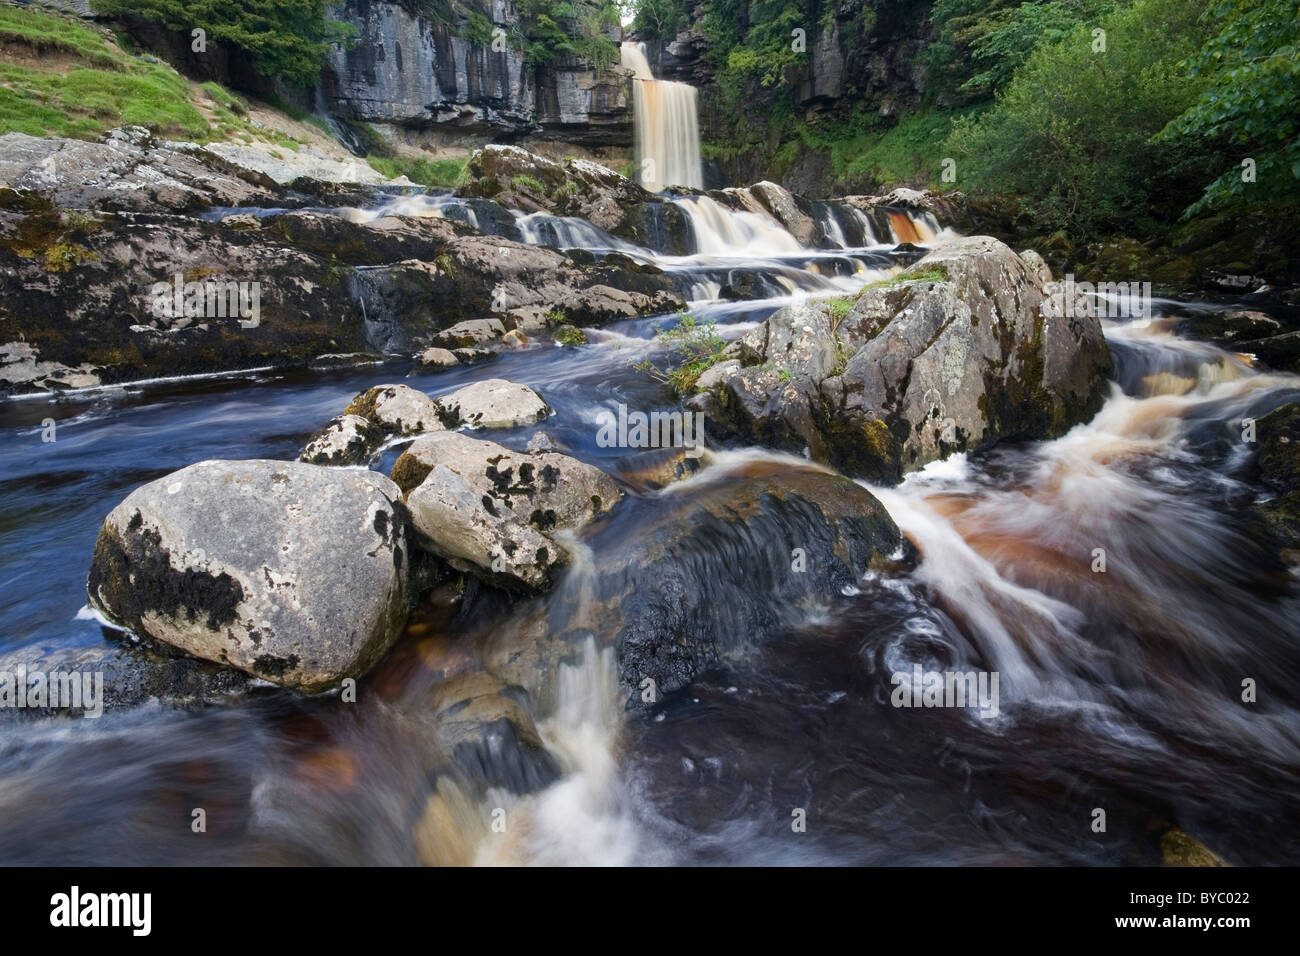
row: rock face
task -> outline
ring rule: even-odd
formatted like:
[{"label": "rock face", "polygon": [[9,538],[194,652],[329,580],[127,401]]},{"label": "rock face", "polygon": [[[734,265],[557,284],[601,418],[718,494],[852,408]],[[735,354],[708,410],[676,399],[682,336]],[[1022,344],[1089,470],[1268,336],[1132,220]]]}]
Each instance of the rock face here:
[{"label": "rock face", "polygon": [[345,677],[361,677],[387,650],[402,630],[408,610],[409,548],[399,491],[389,480],[369,472],[336,470],[298,463],[256,460],[200,462],[139,488],[108,515],[101,530],[88,580],[90,605],[136,633],[285,686],[313,693],[336,685]]},{"label": "rock face", "polygon": [[434,552],[463,568],[476,570],[510,586],[546,587],[556,569],[567,561],[566,549],[553,538],[556,531],[576,531],[608,511],[622,498],[616,482],[598,469],[558,453],[516,453],[496,443],[451,432],[420,437],[394,465],[393,479],[407,494],[407,503],[416,529]]},{"label": "rock face", "polygon": [[1290,564],[1300,564],[1300,403],[1291,403],[1275,410],[1258,420],[1256,424],[1258,447],[1253,465],[1257,478],[1270,492],[1268,499],[1256,505],[1256,510],[1275,531],[1289,553],[1284,555]]},{"label": "rock face", "polygon": [[806,448],[812,458],[873,481],[895,482],[906,472],[958,451],[973,450],[1000,438],[1057,436],[1098,409],[1111,360],[1097,318],[1058,317],[1047,304],[1040,274],[1005,245],[989,237],[968,237],[934,250],[889,285],[863,290],[848,315],[838,322],[817,305],[797,305],[781,310],[742,339],[723,363],[701,378],[702,391],[690,401],[721,428],[759,442],[798,451]]},{"label": "rock face", "polygon": [[551,308],[572,307],[575,321],[596,325],[633,315],[668,312],[685,305],[671,278],[622,261],[578,263],[556,251],[481,235],[468,224],[430,218],[385,216],[364,223],[308,210],[200,218],[201,209],[244,203],[280,207],[318,201],[242,169],[193,144],[159,144],[124,133],[100,144],[8,134],[0,142],[0,211],[0,395],[233,369],[309,364],[318,356],[344,353],[405,354],[433,345],[436,335],[457,323],[494,317],[504,327],[541,325]]},{"label": "rock face", "polygon": [[[490,41],[472,42],[462,13],[454,21],[422,15],[419,4],[350,0],[333,8],[330,15],[357,28],[358,41],[349,48],[332,47],[323,78],[324,90],[332,112],[354,122],[409,129],[439,128],[480,135],[543,133],[591,146],[631,142],[631,92],[628,72],[614,66],[600,71],[579,60],[564,56],[542,65],[529,65],[527,54],[507,39],[505,50],[494,51]],[[474,11],[510,38],[525,27],[515,7],[499,0],[474,5]],[[613,26],[609,39],[621,40],[621,30]]]}]

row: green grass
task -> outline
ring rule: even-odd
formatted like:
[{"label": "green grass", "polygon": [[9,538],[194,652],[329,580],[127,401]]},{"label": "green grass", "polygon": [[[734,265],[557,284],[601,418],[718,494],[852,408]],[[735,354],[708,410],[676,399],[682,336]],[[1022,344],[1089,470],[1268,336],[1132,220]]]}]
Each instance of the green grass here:
[{"label": "green grass", "polygon": [[940,282],[947,281],[948,277],[945,271],[938,267],[930,267],[916,272],[905,271],[891,277],[875,281],[864,286],[863,290],[889,287],[912,281],[931,282]]},{"label": "green grass", "polygon": [[102,35],[71,20],[26,9],[3,7],[0,11],[0,42],[18,42],[29,46],[39,53],[56,52],[77,56],[91,64],[112,68],[119,67],[123,56],[112,49]]},{"label": "green grass", "polygon": [[545,188],[543,184],[533,177],[526,175],[518,175],[511,178],[511,187],[517,192],[522,190],[544,195],[545,193]]},{"label": "green grass", "polygon": [[449,187],[456,185],[467,160],[460,159],[387,158],[371,156],[366,161],[377,171],[389,178],[394,178],[405,175],[413,182],[426,186]]},{"label": "green grass", "polygon": [[37,136],[53,135],[92,139],[115,125],[139,125],[161,134],[200,139],[208,137],[210,127],[200,111],[189,101],[189,82],[167,66],[133,57],[113,49],[101,33],[60,17],[26,9],[0,8],[0,41],[27,46],[39,56],[52,53],[75,58],[81,65],[52,62],[47,69],[32,68],[13,62],[0,63],[0,133],[19,132]]}]

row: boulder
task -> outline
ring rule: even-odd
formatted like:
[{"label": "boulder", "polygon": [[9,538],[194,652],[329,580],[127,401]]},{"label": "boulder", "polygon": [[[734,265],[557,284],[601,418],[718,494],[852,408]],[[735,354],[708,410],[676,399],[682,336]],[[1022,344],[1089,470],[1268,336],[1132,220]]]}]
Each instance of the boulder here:
[{"label": "boulder", "polygon": [[504,335],[506,330],[501,320],[493,318],[462,321],[439,333],[434,340],[436,345],[449,349],[471,347],[498,340]]},{"label": "boulder", "polygon": [[762,181],[748,188],[749,193],[755,197],[766,211],[782,225],[804,247],[814,247],[819,244],[820,235],[815,221],[810,214],[811,206],[807,201],[797,197],[779,185],[768,181]]},{"label": "boulder", "polygon": [[464,425],[486,428],[509,428],[540,422],[552,414],[551,408],[530,387],[500,379],[487,379],[464,387],[437,400],[438,414],[445,426],[451,428]]},{"label": "boulder", "polygon": [[1111,359],[1096,317],[1063,317],[1048,304],[1040,271],[994,238],[969,236],[934,250],[893,281],[862,291],[848,315],[839,321],[816,305],[798,304],[779,311],[743,338],[735,355],[705,375],[690,405],[709,414],[711,427],[764,443],[807,453],[854,476],[888,482],[954,452],[976,449],[1001,438],[1052,438],[1091,416],[1100,406]]},{"label": "boulder", "polygon": [[452,351],[442,348],[432,347],[421,352],[417,358],[417,364],[423,368],[432,369],[449,368],[457,365],[461,362]]},{"label": "boulder", "polygon": [[418,438],[393,466],[392,478],[405,493],[414,526],[431,549],[461,567],[477,571],[509,585],[539,588],[548,584],[555,569],[567,561],[566,549],[553,538],[558,531],[576,531],[610,510],[622,498],[616,482],[598,469],[558,453],[518,453],[492,442],[451,431]]},{"label": "boulder", "polygon": [[87,587],[90,605],[123,627],[206,660],[229,665],[260,678],[302,691],[315,692],[367,673],[402,632],[408,610],[409,548],[399,489],[386,478],[367,471],[340,470],[299,463],[253,460],[200,462],[138,488],[106,517],[97,541]]},{"label": "boulder", "polygon": [[468,166],[470,181],[458,189],[458,195],[497,201],[509,207],[529,212],[543,211],[560,216],[578,216],[607,231],[619,229],[629,208],[654,198],[649,192],[620,174],[590,160],[570,159],[562,163],[536,155],[516,146],[493,144],[472,154]]},{"label": "boulder", "polygon": [[353,414],[346,414],[332,420],[322,429],[312,435],[299,457],[300,462],[318,465],[365,465],[382,442],[384,433],[382,428],[366,418]]},{"label": "boulder", "polygon": [[359,417],[373,424],[385,435],[407,436],[442,430],[443,426],[439,405],[427,395],[408,386],[398,384],[375,386],[353,399],[345,411],[345,416]]},{"label": "boulder", "polygon": [[1288,551],[1289,564],[1300,564],[1300,403],[1293,402],[1276,409],[1255,421],[1257,446],[1252,466],[1255,477],[1269,492],[1264,500],[1256,504],[1255,509],[1273,529]]},{"label": "boulder", "polygon": [[[909,553],[898,529],[880,502],[854,481],[816,468],[773,462],[754,462],[737,469],[711,468],[689,487],[647,503],[631,500],[584,540],[591,550],[587,573],[549,600],[544,629],[563,648],[593,632],[614,635],[622,691],[630,709],[644,712],[666,694],[683,688],[704,671],[741,658],[765,642],[806,623],[810,614],[824,613],[828,603],[843,600],[846,589],[863,587],[863,574],[907,562]],[[510,669],[504,659],[495,663],[503,677],[524,682],[530,675]],[[656,701],[644,700],[645,680],[654,681]],[[524,654],[518,666],[531,669],[530,657]]]}]

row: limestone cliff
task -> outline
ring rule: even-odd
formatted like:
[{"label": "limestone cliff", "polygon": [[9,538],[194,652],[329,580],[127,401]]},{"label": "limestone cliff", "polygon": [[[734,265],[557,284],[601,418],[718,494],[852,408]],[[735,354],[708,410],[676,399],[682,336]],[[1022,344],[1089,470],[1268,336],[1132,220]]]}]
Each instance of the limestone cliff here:
[{"label": "limestone cliff", "polygon": [[[518,9],[506,0],[491,0],[468,15],[450,7],[442,14],[432,5],[364,0],[349,0],[331,9],[332,17],[355,26],[359,38],[350,48],[333,50],[321,79],[327,108],[343,119],[381,127],[381,132],[418,139],[424,134],[462,136],[468,140],[515,135],[538,135],[591,146],[631,144],[630,80],[619,66],[600,67],[569,53],[541,62],[529,57],[519,41],[523,19]],[[609,41],[621,41],[621,29],[616,25],[605,28]],[[575,23],[561,24],[561,29],[576,30]],[[486,34],[471,40],[476,30]]]}]

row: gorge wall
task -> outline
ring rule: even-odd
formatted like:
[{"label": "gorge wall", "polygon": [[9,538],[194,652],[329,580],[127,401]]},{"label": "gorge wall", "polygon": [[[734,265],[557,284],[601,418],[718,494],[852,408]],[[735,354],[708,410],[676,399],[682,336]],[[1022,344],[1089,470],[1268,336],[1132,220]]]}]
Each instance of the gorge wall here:
[{"label": "gorge wall", "polygon": [[[349,0],[331,9],[333,17],[357,28],[358,40],[350,49],[333,49],[321,79],[327,108],[343,119],[379,127],[381,132],[416,142],[460,140],[470,143],[532,135],[589,146],[630,145],[632,136],[631,91],[627,72],[616,66],[594,65],[573,54],[561,54],[543,63],[534,62],[514,41],[523,27],[520,11],[505,0],[491,0],[475,10],[483,20],[456,13],[445,18],[423,4]],[[603,29],[611,44],[621,41],[622,29],[612,24]],[[502,40],[494,48],[490,35],[497,29]],[[575,22],[560,24],[569,32],[578,29]],[[475,28],[488,34],[471,40]]]}]

